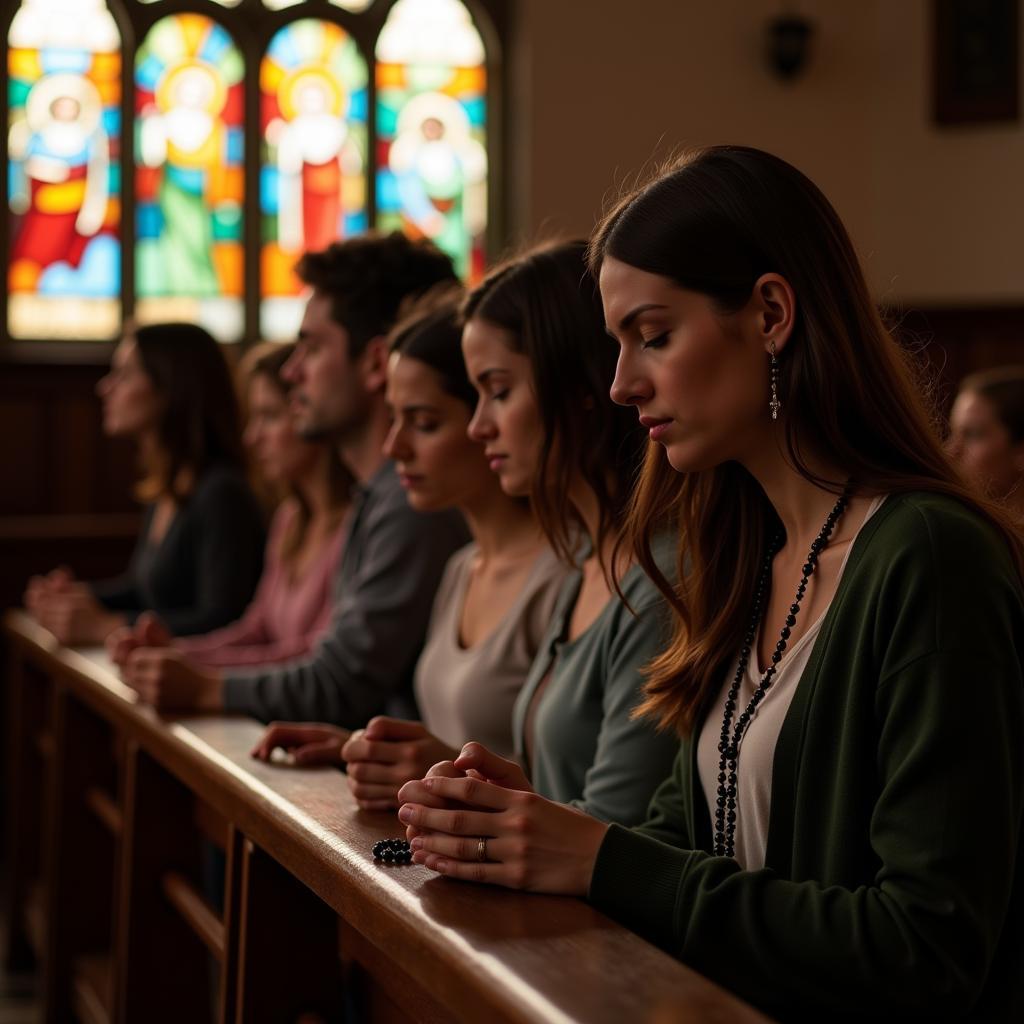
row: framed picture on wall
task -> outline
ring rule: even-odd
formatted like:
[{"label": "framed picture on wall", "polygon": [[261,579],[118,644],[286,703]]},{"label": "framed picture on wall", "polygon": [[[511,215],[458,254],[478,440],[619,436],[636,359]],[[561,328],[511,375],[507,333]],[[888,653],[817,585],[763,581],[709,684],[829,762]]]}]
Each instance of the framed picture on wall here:
[{"label": "framed picture on wall", "polygon": [[1020,104],[1020,35],[1019,0],[933,0],[933,34],[934,118],[937,123],[947,125],[1018,120]]}]

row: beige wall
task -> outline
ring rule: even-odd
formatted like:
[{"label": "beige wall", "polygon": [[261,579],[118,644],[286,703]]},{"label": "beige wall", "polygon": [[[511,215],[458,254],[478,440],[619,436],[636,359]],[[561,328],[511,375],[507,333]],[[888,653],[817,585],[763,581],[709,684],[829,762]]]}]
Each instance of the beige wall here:
[{"label": "beige wall", "polygon": [[798,9],[816,22],[817,32],[809,71],[794,83],[782,83],[764,68],[762,26],[781,6],[768,0],[515,0],[510,139],[512,227],[521,238],[552,231],[586,233],[616,184],[630,179],[656,151],[663,156],[679,145],[735,141],[772,150],[803,168],[828,193],[852,232],[878,296],[915,305],[1024,302],[1024,121],[1009,126],[939,129],[930,122],[929,0],[803,0]]}]

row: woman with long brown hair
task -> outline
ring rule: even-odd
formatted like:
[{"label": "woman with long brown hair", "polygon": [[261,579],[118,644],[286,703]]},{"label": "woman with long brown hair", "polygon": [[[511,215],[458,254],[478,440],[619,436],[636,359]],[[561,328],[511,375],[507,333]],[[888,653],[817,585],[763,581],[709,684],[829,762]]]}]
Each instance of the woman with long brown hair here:
[{"label": "woman with long brown hair", "polygon": [[1024,805],[1024,726],[1022,542],[1001,511],[965,488],[941,447],[905,357],[878,317],[847,234],[831,205],[806,177],[777,157],[738,146],[700,151],[622,201],[601,224],[591,249],[608,323],[621,347],[612,395],[637,410],[653,441],[630,515],[637,557],[656,579],[650,529],[668,509],[678,518],[678,586],[660,585],[677,612],[673,641],[649,668],[643,714],[684,738],[672,773],[655,796],[647,823],[634,830],[611,826],[483,778],[450,778],[468,765],[489,776],[472,751],[400,793],[416,860],[448,876],[582,896],[768,1012],[788,1020],[1021,1019],[1024,922],[1021,828]]},{"label": "woman with long brown hair", "polygon": [[262,513],[246,481],[237,400],[228,366],[217,342],[200,326],[184,323],[163,323],[128,329],[114,353],[111,369],[96,388],[103,404],[103,429],[108,436],[131,438],[137,445],[142,476],[135,493],[146,506],[142,532],[126,572],[113,580],[90,584],[78,582],[62,569],[30,582],[25,602],[31,611],[64,643],[102,643],[115,628],[133,623],[143,611],[154,610],[174,635],[209,631],[235,619],[252,596],[262,563],[263,532]]},{"label": "woman with long brown hair", "polygon": [[135,682],[172,672],[180,678],[199,673],[205,668],[275,664],[307,656],[327,627],[334,602],[334,579],[343,550],[354,479],[330,442],[305,440],[297,434],[289,404],[290,386],[281,373],[296,346],[269,343],[248,352],[239,369],[245,392],[247,417],[244,440],[264,486],[278,501],[269,532],[262,574],[253,600],[238,621],[211,632],[175,639],[152,612],[144,614],[134,628],[115,632],[107,642],[112,657],[124,670],[127,681]]}]

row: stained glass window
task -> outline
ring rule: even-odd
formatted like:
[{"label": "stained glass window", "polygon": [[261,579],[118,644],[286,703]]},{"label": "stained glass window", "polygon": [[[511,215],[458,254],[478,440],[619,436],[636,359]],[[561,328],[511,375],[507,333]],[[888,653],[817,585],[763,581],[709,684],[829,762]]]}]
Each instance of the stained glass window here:
[{"label": "stained glass window", "polygon": [[8,327],[11,337],[110,338],[120,325],[120,184],[117,163],[121,132],[120,39],[118,29],[103,0],[24,0],[11,23],[8,40],[8,202],[9,206]]},{"label": "stained glass window", "polygon": [[315,19],[299,19],[277,31],[270,43],[260,68],[262,160],[260,196],[262,244],[261,263],[261,328],[263,337],[271,339],[295,337],[305,300],[300,298],[301,286],[291,269],[303,251],[322,249],[335,240],[365,231],[368,223],[365,181],[367,157],[367,65],[352,37],[334,23]]},{"label": "stained glass window", "polygon": [[399,228],[413,235],[429,237],[453,258],[460,273],[473,281],[482,275],[487,211],[486,104],[486,72],[483,42],[466,9],[458,0],[398,0],[392,8],[376,45],[377,126],[377,222],[381,228]]},{"label": "stained glass window", "polygon": [[202,15],[189,13],[168,16],[153,24],[135,55],[136,246],[136,318],[142,323],[171,319],[196,321],[223,340],[235,340],[243,335],[243,271],[244,133],[243,59],[226,28]]},{"label": "stained glass window", "polygon": [[[0,132],[0,159],[8,180],[0,243],[6,245],[6,294],[0,290],[0,339],[115,339],[125,315],[144,323],[176,319],[199,322],[223,341],[291,338],[300,322],[305,295],[293,269],[301,254],[374,228],[429,238],[452,256],[461,275],[473,283],[483,274],[488,216],[488,58],[478,26],[461,0],[0,0],[0,33],[7,33],[7,128]],[[474,11],[502,10],[508,0],[475,0]]]}]

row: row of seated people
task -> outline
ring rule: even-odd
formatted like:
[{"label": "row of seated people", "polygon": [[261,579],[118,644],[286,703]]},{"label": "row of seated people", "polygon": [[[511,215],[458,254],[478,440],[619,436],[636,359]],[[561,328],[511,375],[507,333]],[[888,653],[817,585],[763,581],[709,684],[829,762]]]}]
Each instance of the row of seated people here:
[{"label": "row of seated people", "polygon": [[[270,723],[253,756],[343,766],[360,807],[398,810],[416,863],[450,878],[582,897],[780,1019],[1018,1020],[1024,1011],[1024,887],[1022,883],[1024,555],[1016,492],[1021,468],[1020,375],[1009,372],[969,380],[954,407],[952,436],[944,447],[912,364],[879,318],[845,229],[824,195],[796,169],[763,151],[719,146],[689,156],[622,199],[589,241],[539,248],[511,259],[463,295],[446,256],[396,235],[359,237],[304,256],[296,269],[311,292],[297,343],[249,364],[250,442],[268,478],[294,492],[276,515],[257,599],[238,623],[194,639],[194,616],[176,617],[151,585],[135,583],[153,601],[124,610],[63,572],[29,585],[28,606],[65,641],[106,641],[127,682],[159,709],[243,712]],[[225,491],[201,506],[207,479],[242,480],[236,462],[173,459],[167,410],[140,328],[117,349],[114,377],[134,368],[154,394],[138,437],[155,497],[131,575],[144,582],[177,529],[222,530],[218,543],[193,540],[175,556],[194,574],[197,604],[205,572],[255,573],[258,521],[252,502]],[[311,612],[333,572],[329,623]]]}]

